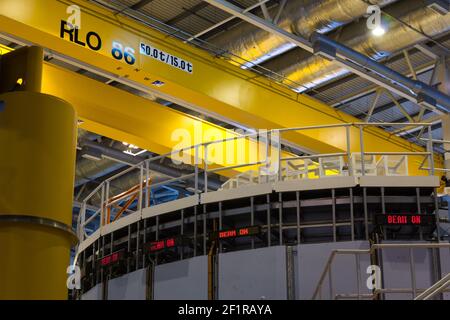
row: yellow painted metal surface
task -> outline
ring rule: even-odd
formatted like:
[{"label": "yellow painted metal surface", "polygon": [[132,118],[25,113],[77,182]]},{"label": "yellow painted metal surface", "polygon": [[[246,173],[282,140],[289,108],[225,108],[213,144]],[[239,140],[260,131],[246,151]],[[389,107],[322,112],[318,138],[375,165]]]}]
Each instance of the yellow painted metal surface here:
[{"label": "yellow painted metal surface", "polygon": [[[69,104],[55,97],[33,92],[14,92],[0,95],[0,101],[4,101],[4,106],[0,114],[0,147],[2,151],[0,158],[0,215],[24,215],[51,219],[69,226],[72,226],[72,204],[75,163],[76,125],[76,113]],[[69,261],[71,235],[54,228],[36,224],[0,222],[0,251],[2,255],[0,262],[0,299],[67,299],[66,272]]]},{"label": "yellow painted metal surface", "polygon": [[18,50],[13,51],[1,56],[0,65],[1,76],[0,83],[0,92],[22,91],[41,92],[42,76],[42,67],[44,56],[42,48],[36,47],[25,47]]},{"label": "yellow painted metal surface", "polygon": [[[334,109],[310,97],[297,94],[269,80],[237,67],[220,58],[214,57],[204,51],[162,34],[153,29],[95,6],[86,1],[76,0],[70,2],[62,0],[0,0],[0,30],[70,57],[94,67],[145,85],[151,87],[153,82],[157,80],[164,82],[165,86],[153,88],[214,114],[218,114],[225,118],[252,128],[278,128],[329,124],[343,122],[358,122],[356,118]],[[311,151],[319,153],[343,151],[346,144],[342,130],[331,130],[292,132],[284,138],[295,144]],[[365,131],[365,146],[367,151],[423,151],[423,149],[399,137],[391,136],[382,129],[371,128]],[[140,49],[142,43],[165,54],[182,59],[192,64],[192,72],[187,72],[154,58],[141,54]],[[77,34],[69,34],[67,30],[61,34],[61,21],[68,20],[67,5],[76,4],[81,7],[81,28]],[[116,126],[99,118],[95,121],[102,124],[103,128],[96,132],[107,135],[113,130],[125,140],[129,135],[129,125],[124,120],[122,126]],[[357,152],[359,148],[358,130],[352,128],[352,149]],[[135,61],[132,66],[125,61],[125,50],[134,50]],[[410,159],[411,172],[426,174],[417,171],[418,159]],[[122,54],[120,61],[113,57],[113,49],[122,46]],[[142,118],[147,120],[149,126],[154,125],[155,119]],[[109,110],[106,106],[103,119]],[[73,88],[81,95],[83,91]],[[146,129],[142,128],[141,137]],[[100,48],[98,39],[102,39]]]},{"label": "yellow painted metal surface", "polygon": [[[212,141],[237,137],[238,133],[186,114],[149,100],[107,85],[73,72],[45,63],[43,69],[43,92],[63,99],[75,107],[78,115],[84,121],[79,127],[94,132],[100,132],[106,136],[117,140],[130,143],[159,154],[165,154],[178,149],[208,141]],[[265,147],[264,143],[258,143],[245,139],[240,139],[238,143],[234,141],[211,145],[208,159],[216,164],[211,167],[230,166],[264,160],[264,156],[254,150],[264,151]],[[192,150],[186,153],[189,162],[193,154]],[[199,151],[200,160],[204,157],[202,147]],[[251,168],[246,167],[236,171],[245,171]],[[284,158],[289,156],[288,152],[283,154]],[[180,155],[177,159],[182,159],[184,155]]]},{"label": "yellow painted metal surface", "polygon": [[29,224],[15,223],[0,223],[0,237],[2,257],[0,264],[0,300],[65,300],[69,296],[66,284],[67,275],[66,270],[70,262],[69,258],[71,242],[67,235],[61,231]]}]

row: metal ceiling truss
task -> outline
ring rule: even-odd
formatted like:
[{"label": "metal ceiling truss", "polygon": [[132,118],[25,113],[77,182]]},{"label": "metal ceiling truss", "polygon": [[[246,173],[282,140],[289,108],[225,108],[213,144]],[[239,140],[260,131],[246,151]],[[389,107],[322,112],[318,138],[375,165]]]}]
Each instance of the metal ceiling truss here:
[{"label": "metal ceiling truss", "polygon": [[440,114],[446,114],[450,108],[450,97],[419,81],[410,79],[374,61],[367,57],[324,36],[319,34],[315,34],[310,42],[282,29],[270,22],[260,18],[248,12],[246,12],[224,0],[203,0],[210,4],[219,8],[235,16],[264,30],[282,38],[313,54],[318,54],[328,59],[332,60],[348,69],[354,73],[414,103],[417,103]]}]

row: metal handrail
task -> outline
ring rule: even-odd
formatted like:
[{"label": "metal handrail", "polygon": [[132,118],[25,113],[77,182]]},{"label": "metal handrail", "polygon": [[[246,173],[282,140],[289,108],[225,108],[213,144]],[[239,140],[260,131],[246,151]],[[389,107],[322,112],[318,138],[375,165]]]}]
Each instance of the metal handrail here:
[{"label": "metal handrail", "polygon": [[[358,295],[359,294],[336,294],[334,297],[335,300],[342,299],[374,299],[375,296],[379,294],[388,293],[414,293],[414,290],[410,288],[390,288],[388,289],[378,289],[376,290],[372,293],[368,294],[362,293]],[[429,289],[419,289],[419,288],[415,290],[418,292],[422,293]],[[448,289],[444,289],[441,293],[446,292],[450,292],[450,288],[446,288]]]},{"label": "metal handrail", "polygon": [[[401,248],[410,249],[431,249],[450,248],[450,243],[404,243],[402,244],[374,244],[368,249],[336,249],[332,251],[325,265],[325,267],[320,277],[311,299],[314,300],[319,296],[321,296],[321,292],[323,284],[332,267],[334,260],[337,255],[354,255],[355,257],[362,254],[366,254],[370,255],[381,249],[397,249]],[[442,285],[443,281],[446,286],[450,285],[450,275],[447,275],[444,281],[439,280],[432,288],[433,296],[441,292],[434,291],[436,284]],[[371,296],[373,297],[380,293],[388,292],[392,292],[392,290],[408,290],[410,289],[396,289],[376,288]],[[357,299],[362,295],[359,293],[360,287],[359,271],[358,258],[357,260],[357,291],[358,289]],[[328,277],[331,284],[332,282],[332,277]],[[414,292],[414,288],[407,292]],[[426,297],[432,296],[431,294],[427,294]],[[444,290],[441,285],[438,288]],[[415,289],[416,292],[421,290]]]},{"label": "metal handrail", "polygon": [[[355,153],[350,151],[350,127],[355,127],[359,128],[360,142],[360,151],[355,154],[361,154],[361,174],[365,176],[365,155],[411,155],[424,156],[424,160],[419,167],[420,170],[427,170],[430,175],[434,175],[435,171],[447,170],[446,169],[434,168],[433,157],[433,141],[429,139],[426,152],[419,151],[391,152],[369,152],[364,150],[364,145],[363,128],[372,126],[375,127],[387,125],[397,126],[402,125],[406,125],[418,127],[426,127],[430,128],[431,123],[366,123],[357,122],[353,123],[348,123],[298,127],[267,130],[260,133],[253,133],[240,135],[233,137],[200,143],[176,150],[170,152],[163,155],[156,156],[136,164],[105,180],[90,193],[83,201],[84,204],[101,190],[101,222],[100,226],[104,225],[106,216],[105,207],[111,204],[110,191],[110,185],[112,181],[134,170],[141,170],[140,181],[142,185],[135,193],[139,192],[138,209],[141,210],[151,205],[149,201],[142,202],[145,190],[147,199],[150,191],[156,187],[168,184],[173,182],[185,180],[194,177],[195,181],[195,194],[204,193],[208,192],[208,173],[216,173],[222,171],[237,169],[255,165],[268,166],[273,155],[269,157],[269,151],[276,147],[278,155],[278,180],[282,180],[282,162],[292,160],[301,160],[341,156],[352,157]],[[340,128],[345,128],[347,143],[345,152],[308,155],[304,156],[281,157],[283,140],[281,134],[285,132],[320,129]],[[265,160],[251,162],[242,164],[209,168],[208,153],[208,147],[213,144],[239,140],[240,139],[249,139],[249,141],[261,142],[265,142]],[[145,182],[149,175],[151,163],[186,151],[191,151],[194,158],[194,172],[151,185],[149,185]],[[79,224],[83,228],[94,219],[85,220],[85,216],[88,206],[84,206],[80,212],[83,216]],[[272,142],[272,148],[269,147],[270,143],[269,136],[279,136],[280,141],[276,143],[276,146]],[[349,160],[348,169],[348,174],[353,175],[355,169]],[[203,173],[204,185],[203,191],[199,189],[199,180]],[[265,141],[256,141],[252,139],[264,136]],[[424,167],[427,158],[431,167]],[[203,169],[199,168],[203,163]],[[202,153],[199,149],[203,148]]]},{"label": "metal handrail", "polygon": [[428,300],[443,292],[449,285],[450,287],[450,273],[438,281],[433,285],[415,298],[414,300]]}]

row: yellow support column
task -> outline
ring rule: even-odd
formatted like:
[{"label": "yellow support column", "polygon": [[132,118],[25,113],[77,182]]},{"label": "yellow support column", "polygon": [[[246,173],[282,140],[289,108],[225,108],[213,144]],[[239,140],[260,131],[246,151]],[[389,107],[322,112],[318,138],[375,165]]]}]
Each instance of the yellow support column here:
[{"label": "yellow support column", "polygon": [[[67,299],[68,295],[66,270],[70,262],[70,249],[74,239],[72,228],[72,206],[76,143],[76,115],[72,106],[58,98],[37,92],[32,92],[37,88],[34,79],[27,83],[29,78],[18,80],[18,85],[27,85],[32,91],[17,91],[0,94],[0,251],[2,255],[0,262],[0,299]],[[0,80],[5,83],[3,71]]]}]

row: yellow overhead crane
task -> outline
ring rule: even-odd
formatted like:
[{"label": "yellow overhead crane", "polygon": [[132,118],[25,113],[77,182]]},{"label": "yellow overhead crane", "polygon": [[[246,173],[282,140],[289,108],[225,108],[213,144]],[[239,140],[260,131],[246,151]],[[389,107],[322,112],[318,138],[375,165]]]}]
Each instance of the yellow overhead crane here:
[{"label": "yellow overhead crane", "polygon": [[76,146],[77,118],[75,109],[68,103],[60,98],[41,93],[43,50],[37,47],[21,49],[1,57],[0,65],[0,147],[3,151],[0,157],[0,251],[2,255],[0,262],[0,300],[9,299],[67,299],[67,289],[65,284],[70,248],[75,243],[76,236],[72,230],[72,209]]},{"label": "yellow overhead crane", "polygon": [[[1,210],[9,222],[3,222],[0,237],[5,258],[0,265],[1,298],[65,298],[64,273],[71,241],[70,230],[70,211],[74,165],[74,114],[70,105],[76,109],[85,129],[119,140],[128,142],[161,154],[168,152],[178,143],[171,136],[176,129],[186,129],[194,138],[193,143],[225,137],[231,133],[222,128],[88,78],[49,64],[43,64],[42,92],[64,99],[69,103],[33,92],[5,94],[5,103],[18,106],[17,113],[33,105],[42,107],[33,109],[32,115],[21,121],[16,112],[10,114],[13,123],[31,136],[40,132],[31,142],[19,138],[16,144],[6,139],[0,140],[4,145],[13,144],[15,152],[14,157],[1,159],[7,166],[24,169],[19,179],[3,180]],[[279,85],[161,33],[84,1],[44,0],[0,0],[0,32],[30,44],[35,44],[83,65],[153,89],[206,112],[250,128],[276,128],[358,122],[358,120],[304,95],[299,95]],[[313,152],[322,153],[345,151],[346,143],[342,129],[293,132],[284,136],[288,141]],[[364,132],[366,150],[383,152],[424,151],[420,147],[379,129],[373,128]],[[73,3],[81,7],[80,28],[71,28],[67,22],[74,11],[68,9]],[[27,161],[26,152],[31,152],[38,167],[29,167],[13,160]],[[352,127],[351,145],[354,152],[359,149],[358,130]],[[207,137],[208,129],[215,129],[222,137]],[[0,46],[0,55],[9,52],[8,48]],[[410,171],[420,175],[414,162]],[[437,166],[442,165],[442,158],[435,157]]]},{"label": "yellow overhead crane", "polygon": [[[83,0],[66,1],[62,0],[0,0],[0,32],[29,43],[43,47],[59,55],[68,57],[84,65],[150,88],[165,95],[175,97],[176,101],[249,128],[262,128],[266,129],[359,122],[356,118],[334,109],[308,96],[296,93],[263,77],[237,67],[224,60],[137,22]],[[70,88],[74,106],[84,121],[83,128],[119,140],[135,144],[155,152],[168,151],[174,144],[173,140],[161,149],[161,143],[155,145],[150,141],[169,139],[168,133],[191,123],[190,118],[178,113],[176,121],[163,122],[157,113],[151,114],[151,110],[157,109],[154,103],[146,101],[138,104],[130,103],[130,95],[122,95],[120,110],[104,95],[85,98],[90,90],[82,82],[78,82]],[[315,153],[342,152],[346,146],[343,129],[313,130],[289,133],[282,137],[289,142]],[[366,128],[364,134],[366,151],[378,152],[424,151],[421,147],[376,128]],[[359,149],[358,128],[351,128],[351,144],[354,151]],[[44,92],[57,94],[58,90],[67,92],[62,83],[59,89],[54,82],[47,87],[44,80]],[[77,19],[72,19],[75,11],[73,5],[77,5],[81,10],[78,29],[70,24],[77,23]],[[418,164],[416,159],[410,163],[411,173],[426,174],[417,170]],[[156,126],[163,129],[158,131],[156,140],[152,128]],[[443,160],[438,156],[436,166],[441,166]],[[50,73],[45,70],[44,77],[51,78]]]}]

